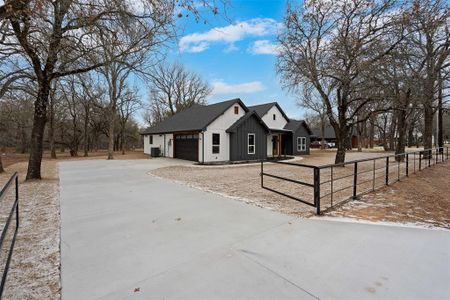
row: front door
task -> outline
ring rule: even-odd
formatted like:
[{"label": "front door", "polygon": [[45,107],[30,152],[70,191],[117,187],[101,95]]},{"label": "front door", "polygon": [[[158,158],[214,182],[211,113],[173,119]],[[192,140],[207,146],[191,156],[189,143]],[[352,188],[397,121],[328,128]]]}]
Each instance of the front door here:
[{"label": "front door", "polygon": [[278,156],[279,154],[279,139],[277,135],[274,135],[272,139],[273,147],[272,152],[273,156]]}]

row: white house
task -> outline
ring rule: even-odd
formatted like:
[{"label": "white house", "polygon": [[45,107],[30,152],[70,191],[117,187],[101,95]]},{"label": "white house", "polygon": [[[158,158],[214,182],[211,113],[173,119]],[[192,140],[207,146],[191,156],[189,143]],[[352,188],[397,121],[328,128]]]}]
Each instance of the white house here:
[{"label": "white house", "polygon": [[[142,132],[144,139],[144,150],[145,154],[151,154],[153,149],[158,151],[160,156],[177,158],[207,163],[234,161],[244,161],[264,159],[275,156],[296,154],[301,153],[293,149],[295,134],[298,128],[290,129],[285,128],[297,121],[304,128],[303,138],[309,141],[310,130],[303,121],[290,120],[276,102],[251,107],[247,107],[239,98],[231,100],[210,105],[197,105],[185,110]],[[309,153],[309,143],[304,142],[308,148],[300,151],[304,154]]]}]

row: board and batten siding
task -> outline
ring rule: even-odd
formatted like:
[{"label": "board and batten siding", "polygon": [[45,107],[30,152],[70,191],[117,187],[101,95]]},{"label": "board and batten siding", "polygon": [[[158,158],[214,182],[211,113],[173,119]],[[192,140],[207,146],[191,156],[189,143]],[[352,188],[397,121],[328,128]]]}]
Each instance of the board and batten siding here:
[{"label": "board and batten siding", "polygon": [[[310,145],[311,141],[309,132],[308,131],[305,127],[306,126],[302,125],[298,127],[298,128],[293,134],[293,154],[295,155],[299,155],[310,154]],[[306,139],[306,151],[298,151],[297,148],[297,137],[305,137]]]},{"label": "board and batten siding", "polygon": [[[235,132],[230,133],[230,160],[235,161],[246,161],[263,159],[267,159],[267,133],[265,128],[258,121],[254,115],[240,125]],[[248,154],[248,134],[252,134],[251,133],[255,134],[255,154]]]}]

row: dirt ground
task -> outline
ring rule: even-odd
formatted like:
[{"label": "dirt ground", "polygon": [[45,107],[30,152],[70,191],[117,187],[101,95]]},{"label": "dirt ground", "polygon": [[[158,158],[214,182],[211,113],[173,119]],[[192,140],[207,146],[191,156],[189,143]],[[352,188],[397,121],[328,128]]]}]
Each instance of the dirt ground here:
[{"label": "dirt ground", "polygon": [[[42,167],[42,180],[24,182],[24,177],[26,173],[27,162],[20,162],[6,167],[6,173],[0,174],[0,187],[7,181],[14,171],[18,171],[20,175],[19,198],[20,225],[13,253],[4,293],[4,299],[60,299],[60,221],[58,179],[56,161],[44,161]],[[2,212],[11,210],[12,201],[6,201],[1,204],[8,207],[2,207]],[[11,238],[14,227],[14,222],[8,230],[8,237]],[[2,264],[4,261],[6,253],[2,253]],[[12,189],[11,194],[16,190]]]},{"label": "dirt ground", "polygon": [[[95,152],[89,152],[89,157],[84,157],[80,151],[79,156],[75,157],[71,157],[68,151],[62,153],[57,151],[57,160],[76,160],[99,159],[107,159],[107,151],[102,150]],[[27,153],[23,154],[19,153],[4,152],[6,153],[0,153],[2,156],[3,167],[7,167],[18,162],[27,162],[29,158],[29,154]],[[147,159],[150,157],[144,154],[142,149],[137,149],[133,151],[127,151],[125,155],[120,152],[114,152],[114,159],[122,160],[143,159]],[[45,151],[43,157],[44,160],[51,160],[49,151]]]},{"label": "dirt ground", "polygon": [[[45,152],[42,167],[42,180],[25,181],[25,177],[27,168],[28,154],[5,153],[2,157],[6,172],[0,175],[0,188],[4,185],[14,172],[19,172],[19,200],[20,224],[17,238],[13,253],[3,298],[8,299],[60,299],[60,214],[59,191],[59,178],[57,170],[57,162],[63,160],[106,159],[107,155],[105,151],[95,152],[88,157],[70,157],[69,153],[58,153],[58,160],[51,160],[48,152]],[[124,154],[115,153],[115,159],[149,159],[141,150]],[[5,200],[0,203],[0,211],[8,213],[13,205],[15,189],[11,189]],[[15,222],[8,230],[5,245],[10,245]],[[0,254],[0,264],[2,269],[6,258],[6,250]],[[0,226],[4,226],[6,218],[5,214],[0,214]]]},{"label": "dirt ground", "polygon": [[[253,164],[225,166],[184,166],[168,167],[155,170],[150,173],[153,175],[177,181],[191,186],[237,198],[250,203],[289,214],[303,216],[309,216],[315,213],[314,208],[265,189],[261,188],[261,180],[260,175],[261,167],[259,163]],[[294,166],[266,163],[264,165],[264,172],[306,182],[312,184],[313,182],[313,168],[301,168]],[[293,184],[264,176],[264,186],[273,188],[311,203],[313,202],[313,188]],[[334,159],[334,151],[327,150],[323,151],[314,150],[309,156],[304,156],[304,160],[296,161],[296,163],[311,165],[321,165],[333,163]],[[376,157],[386,154],[382,152],[349,152],[347,155],[347,160],[351,160]]]},{"label": "dirt ground", "polygon": [[[406,179],[406,163],[397,163],[392,157],[390,160],[389,181],[392,185],[383,189],[385,181],[385,170],[386,159],[382,159],[358,164],[358,172],[363,173],[358,176],[358,193],[369,192],[358,201],[352,201],[326,212],[326,216],[342,216],[377,221],[407,222],[424,223],[446,228],[450,227],[450,194],[448,190],[450,179],[450,163],[427,169],[414,175],[414,169],[418,170],[419,164],[417,157],[410,157],[409,164],[410,177]],[[293,215],[308,217],[314,215],[315,208],[262,188],[260,175],[261,169],[260,163],[236,166],[180,166],[163,168],[152,171],[153,175],[173,180],[187,185],[239,199],[259,206]],[[329,208],[332,200],[334,205],[352,196],[353,176],[353,164],[342,168],[333,169],[333,176],[330,169],[321,169],[321,206],[323,210]],[[264,163],[264,172],[313,184],[313,169],[269,163]],[[264,176],[264,186],[272,188],[310,203],[313,203],[313,188],[274,179]],[[316,150],[296,163],[311,165],[323,165],[333,163],[335,152],[330,150]],[[365,152],[349,152],[346,157],[347,161],[385,156],[386,152],[373,150]],[[334,192],[333,199],[328,195],[332,187]],[[332,175],[334,179],[334,187],[329,183]],[[402,182],[396,183],[399,177]],[[375,180],[372,179],[375,170]],[[417,187],[412,190],[409,186]],[[374,187],[376,192],[371,192]]]},{"label": "dirt ground", "polygon": [[362,196],[359,200],[351,201],[324,215],[339,217],[345,217],[373,221],[381,221],[407,223],[416,223],[431,227],[435,226],[450,229],[450,163],[447,163],[435,166],[390,186],[384,187],[372,193]]}]

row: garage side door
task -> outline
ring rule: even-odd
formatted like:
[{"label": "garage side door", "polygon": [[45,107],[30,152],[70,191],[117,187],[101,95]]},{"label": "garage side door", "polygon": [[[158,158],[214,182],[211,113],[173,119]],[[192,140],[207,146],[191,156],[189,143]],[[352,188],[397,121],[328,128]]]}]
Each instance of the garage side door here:
[{"label": "garage side door", "polygon": [[193,161],[198,161],[198,148],[199,138],[198,134],[176,134],[175,137],[175,148],[174,146],[175,153],[174,157],[176,158]]}]

